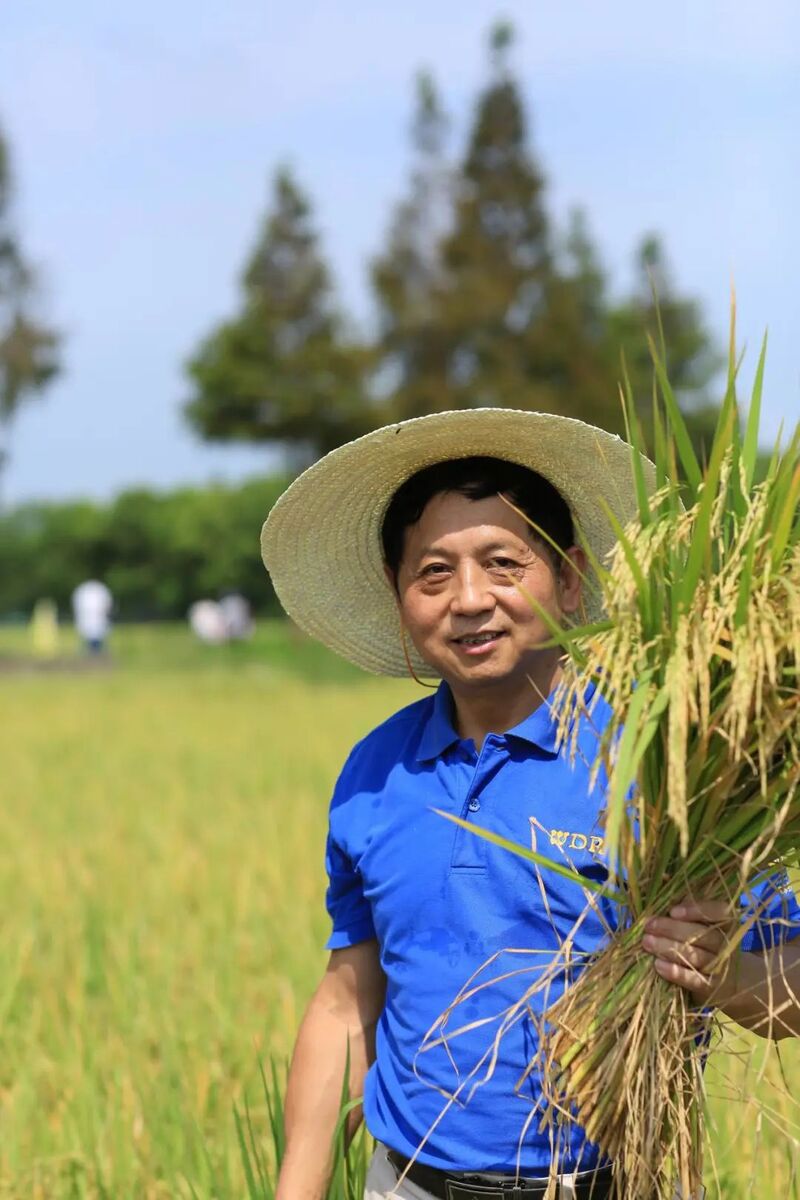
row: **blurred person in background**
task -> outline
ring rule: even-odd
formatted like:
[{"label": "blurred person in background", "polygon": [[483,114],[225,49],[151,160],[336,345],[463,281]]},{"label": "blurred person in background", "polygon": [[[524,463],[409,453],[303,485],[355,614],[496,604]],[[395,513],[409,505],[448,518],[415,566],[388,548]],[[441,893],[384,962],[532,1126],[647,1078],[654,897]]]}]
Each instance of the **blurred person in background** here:
[{"label": "blurred person in background", "polygon": [[99,654],[104,650],[110,629],[113,598],[109,588],[100,580],[86,580],[75,589],[72,595],[72,605],[75,627],[89,654]]},{"label": "blurred person in background", "polygon": [[191,630],[200,641],[210,645],[224,644],[228,639],[228,628],[221,605],[216,601],[209,599],[201,599],[192,604],[188,613],[188,619]]},{"label": "blurred person in background", "polygon": [[250,605],[247,599],[239,593],[231,592],[222,596],[219,602],[219,607],[226,626],[228,638],[233,641],[241,641],[246,640],[252,636],[254,628]]},{"label": "blurred person in background", "polygon": [[59,649],[59,632],[57,607],[51,598],[40,598],[34,606],[29,625],[32,649],[35,656],[41,659],[51,659],[57,656]]}]

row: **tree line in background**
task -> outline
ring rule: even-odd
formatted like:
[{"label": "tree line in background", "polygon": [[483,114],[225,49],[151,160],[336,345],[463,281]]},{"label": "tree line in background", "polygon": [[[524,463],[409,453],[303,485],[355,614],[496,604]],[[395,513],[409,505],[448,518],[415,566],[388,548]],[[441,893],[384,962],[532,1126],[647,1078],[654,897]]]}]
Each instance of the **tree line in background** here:
[{"label": "tree line in background", "polygon": [[[283,448],[289,471],[382,424],[449,408],[499,406],[562,413],[623,433],[618,379],[624,362],[647,436],[653,380],[647,336],[657,334],[656,292],[670,375],[699,449],[715,416],[705,392],[719,362],[697,303],[676,293],[661,244],[654,235],[643,238],[635,255],[636,279],[631,295],[612,298],[584,213],[576,210],[562,229],[547,212],[544,178],[529,145],[525,104],[509,63],[513,30],[501,22],[489,34],[489,78],[477,101],[463,154],[455,163],[448,152],[449,122],[432,77],[419,76],[412,128],[413,162],[408,189],[389,220],[385,245],[369,265],[376,316],[369,338],[341,311],[316,231],[310,202],[288,170],[277,171],[267,214],[241,278],[241,310],[208,333],[185,366],[192,390],[184,415],[204,440],[272,443]],[[122,617],[183,617],[193,599],[236,588],[262,613],[277,608],[260,564],[256,539],[263,517],[286,481],[275,478],[231,488],[215,485],[160,495],[144,490],[128,491],[109,503],[26,504],[0,518],[0,613],[25,612],[42,595],[64,606],[79,579],[98,575],[110,585]],[[11,218],[9,156],[0,135],[0,471],[4,434],[20,403],[40,392],[59,370],[59,335],[34,317],[35,278],[20,249]]]},{"label": "tree line in background", "polygon": [[191,604],[200,597],[216,598],[228,591],[244,593],[257,613],[277,616],[279,608],[259,554],[259,532],[265,516],[289,480],[285,477],[271,477],[233,486],[220,485],[178,489],[165,495],[142,489],[125,491],[108,504],[87,502],[24,504],[0,516],[0,615],[23,618],[41,596],[54,599],[63,618],[70,613],[70,597],[77,583],[89,578],[103,579],[113,593],[115,617],[129,620],[184,619]]}]

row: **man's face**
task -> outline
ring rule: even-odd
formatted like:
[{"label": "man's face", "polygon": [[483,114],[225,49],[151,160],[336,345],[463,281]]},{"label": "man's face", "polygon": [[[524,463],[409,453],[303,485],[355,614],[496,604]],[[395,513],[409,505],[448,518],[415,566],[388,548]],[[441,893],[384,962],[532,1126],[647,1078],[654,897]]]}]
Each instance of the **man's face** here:
[{"label": "man's face", "polygon": [[[555,656],[538,648],[551,636],[544,620],[526,597],[531,596],[560,624],[566,614],[576,611],[580,602],[579,572],[568,567],[558,572],[549,551],[531,536],[531,528],[499,495],[474,502],[458,493],[446,492],[431,498],[417,524],[406,529],[404,553],[396,581],[402,618],[417,651],[455,690],[515,687],[541,675],[542,655]],[[569,555],[579,570],[585,564],[581,550],[573,549]]]}]

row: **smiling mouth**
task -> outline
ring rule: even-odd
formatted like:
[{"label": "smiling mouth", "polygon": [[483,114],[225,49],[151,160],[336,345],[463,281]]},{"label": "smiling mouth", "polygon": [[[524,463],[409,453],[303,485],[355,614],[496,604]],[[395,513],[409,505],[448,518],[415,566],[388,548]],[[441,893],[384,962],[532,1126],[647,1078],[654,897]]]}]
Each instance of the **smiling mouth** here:
[{"label": "smiling mouth", "polygon": [[468,634],[452,639],[455,644],[463,646],[478,646],[487,645],[505,635],[504,631],[486,631],[481,633]]}]

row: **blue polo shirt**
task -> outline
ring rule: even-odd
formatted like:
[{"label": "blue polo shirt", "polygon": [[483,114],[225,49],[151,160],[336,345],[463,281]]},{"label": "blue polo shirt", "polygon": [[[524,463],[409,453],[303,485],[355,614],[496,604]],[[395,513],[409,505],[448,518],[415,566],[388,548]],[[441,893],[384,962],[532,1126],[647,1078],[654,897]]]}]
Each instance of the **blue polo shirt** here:
[{"label": "blue polo shirt", "polygon": [[[328,905],[334,928],[327,945],[334,950],[376,937],[387,982],[386,1004],[377,1028],[376,1059],[365,1080],[365,1123],[374,1137],[410,1157],[440,1169],[515,1173],[545,1175],[555,1154],[562,1171],[591,1168],[599,1158],[577,1125],[565,1128],[555,1152],[547,1131],[540,1133],[541,1087],[537,1071],[525,1072],[537,1049],[535,1022],[518,1000],[552,959],[570,932],[577,955],[594,952],[617,922],[616,905],[602,898],[589,910],[583,888],[454,826],[431,810],[437,808],[524,844],[596,881],[607,878],[600,814],[604,780],[589,791],[589,773],[609,710],[598,702],[593,723],[581,722],[576,762],[556,747],[556,730],[546,703],[506,734],[489,734],[479,750],[455,731],[450,690],[443,683],[435,693],[401,710],[356,745],[343,768],[332,799],[327,853]],[[743,949],[757,949],[800,932],[800,908],[783,878],[753,889],[757,903],[769,899],[758,924],[747,934]],[[558,982],[530,1002],[540,1011],[557,997]]]}]

